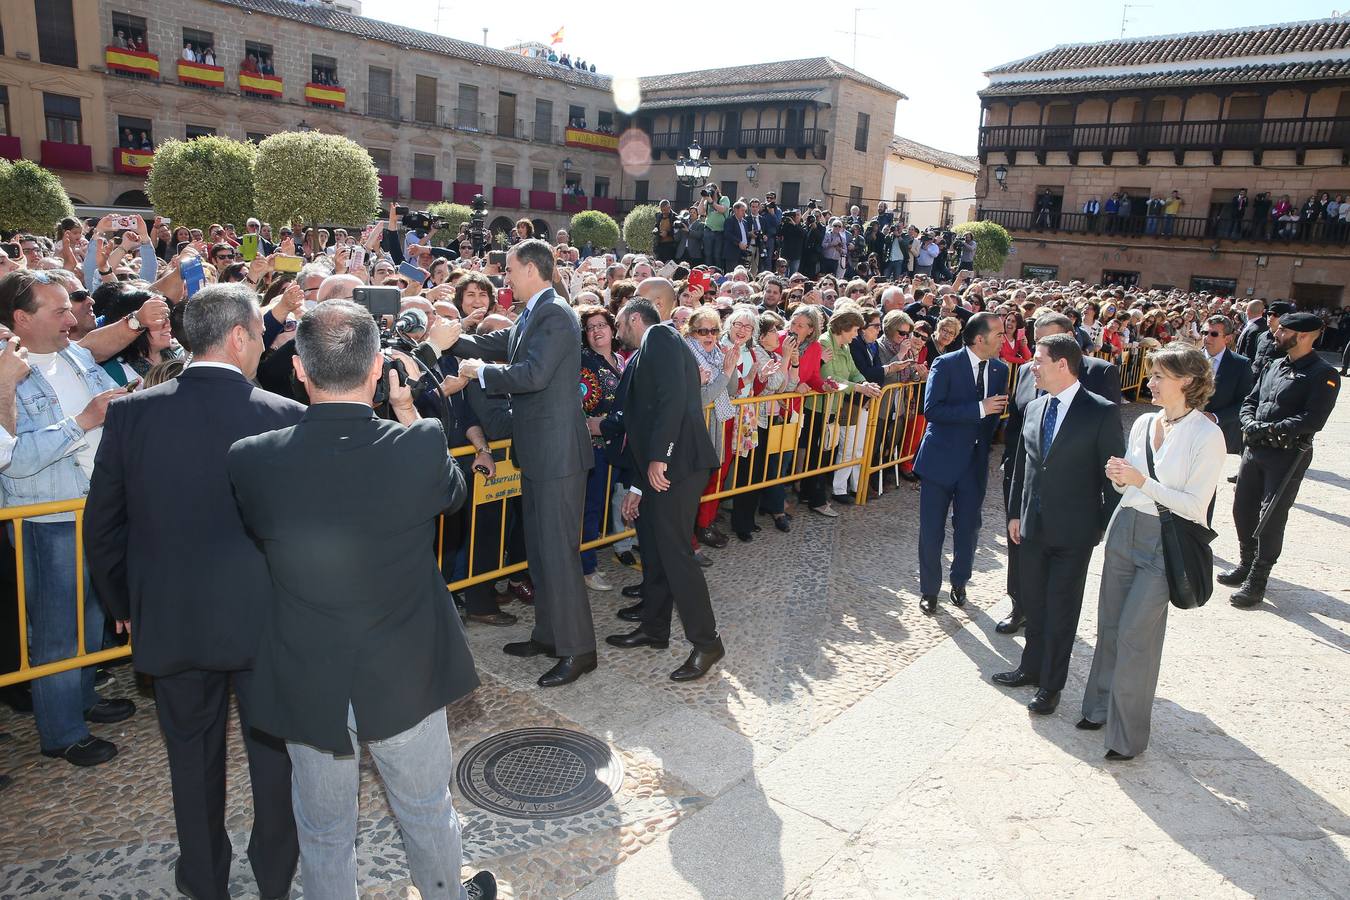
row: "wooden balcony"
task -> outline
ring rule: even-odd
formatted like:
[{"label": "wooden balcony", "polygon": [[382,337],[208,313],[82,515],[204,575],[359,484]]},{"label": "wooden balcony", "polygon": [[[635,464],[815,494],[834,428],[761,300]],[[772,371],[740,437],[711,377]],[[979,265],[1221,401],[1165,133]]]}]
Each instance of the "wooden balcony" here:
[{"label": "wooden balcony", "polygon": [[1221,214],[1208,217],[1135,214],[1124,216],[1056,211],[980,209],[978,220],[995,222],[1025,240],[1038,233],[1060,233],[1101,236],[1106,242],[1129,238],[1157,239],[1159,243],[1176,240],[1191,240],[1240,242],[1246,241],[1305,244],[1350,244],[1350,224],[1337,220],[1318,220],[1309,222],[1283,223],[1264,216],[1259,220],[1250,214],[1236,224]]},{"label": "wooden balcony", "polygon": [[812,128],[741,128],[700,131],[681,131],[650,134],[653,158],[659,158],[662,153],[667,153],[672,159],[686,154],[691,143],[696,140],[704,151],[721,153],[724,160],[729,152],[736,152],[742,159],[751,151],[756,151],[762,159],[768,151],[775,151],[781,159],[790,151],[804,159],[808,153],[814,153],[817,158],[825,158],[827,130]]},{"label": "wooden balcony", "polygon": [[1146,164],[1149,151],[1173,151],[1179,166],[1186,151],[1210,151],[1214,156],[1214,164],[1219,166],[1223,150],[1252,151],[1259,166],[1264,150],[1296,150],[1301,165],[1304,151],[1311,149],[1337,149],[1343,151],[1343,164],[1350,164],[1350,117],[1304,117],[1255,120],[1229,119],[1069,125],[989,125],[980,129],[979,154],[984,163],[989,153],[1033,152],[1042,165],[1049,151],[1067,152],[1071,164],[1076,164],[1079,152],[1099,151],[1109,166],[1114,152],[1134,152],[1140,164]]}]

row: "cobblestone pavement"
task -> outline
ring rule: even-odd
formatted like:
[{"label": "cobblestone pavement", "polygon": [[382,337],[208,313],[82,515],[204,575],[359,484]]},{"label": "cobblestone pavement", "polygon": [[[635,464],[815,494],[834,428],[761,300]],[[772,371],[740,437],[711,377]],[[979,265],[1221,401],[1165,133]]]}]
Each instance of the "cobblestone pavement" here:
[{"label": "cobblestone pavement", "polygon": [[[915,896],[1350,896],[1350,728],[1350,610],[1344,561],[1350,518],[1337,511],[1350,500],[1350,414],[1343,403],[1319,446],[1291,520],[1286,555],[1276,570],[1269,604],[1250,612],[1231,608],[1222,587],[1209,607],[1172,616],[1150,750],[1134,762],[1107,769],[1098,737],[1072,728],[1095,637],[1095,560],[1068,689],[1057,715],[1028,722],[1023,698],[989,686],[988,675],[1015,662],[1019,640],[993,634],[993,624],[1006,610],[1002,510],[991,490],[968,606],[927,618],[917,610],[917,497],[907,484],[831,521],[803,511],[786,536],[765,525],[749,546],[733,540],[707,572],[728,655],[705,681],[678,687],[666,678],[689,650],[677,638],[668,651],[617,651],[601,643],[599,671],[566,688],[541,692],[532,682],[546,666],[501,655],[500,644],[529,634],[529,608],[513,629],[469,629],[484,687],[450,709],[453,744],[459,754],[504,729],[537,726],[583,731],[614,746],[624,769],[622,788],[601,808],[558,820],[510,820],[478,808],[457,793],[468,871],[494,869],[508,898],[722,897],[867,898]],[[143,698],[133,720],[97,730],[123,751],[111,764],[86,771],[40,757],[30,718],[0,715],[13,740],[0,746],[0,769],[17,777],[0,807],[0,897],[171,897],[176,848],[166,766],[151,701]],[[413,896],[395,821],[367,755],[362,768],[359,874],[363,898]],[[257,895],[243,850],[250,821],[247,774],[236,727],[232,732],[228,826],[236,852],[233,895]],[[1228,511],[1233,486],[1223,483],[1216,515],[1217,555],[1226,562],[1236,552]],[[616,592],[591,594],[599,636],[624,630]],[[618,585],[637,580],[602,551],[607,576]],[[135,690],[124,667],[110,696]]]}]

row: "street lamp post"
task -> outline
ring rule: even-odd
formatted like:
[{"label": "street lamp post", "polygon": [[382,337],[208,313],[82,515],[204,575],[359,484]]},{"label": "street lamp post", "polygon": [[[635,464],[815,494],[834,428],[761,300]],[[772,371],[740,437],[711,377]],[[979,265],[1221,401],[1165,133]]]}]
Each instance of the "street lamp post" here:
[{"label": "street lamp post", "polygon": [[687,187],[691,187],[707,183],[711,175],[711,165],[703,156],[703,152],[697,141],[693,141],[688,149],[688,158],[681,156],[675,164],[676,177],[679,184]]}]

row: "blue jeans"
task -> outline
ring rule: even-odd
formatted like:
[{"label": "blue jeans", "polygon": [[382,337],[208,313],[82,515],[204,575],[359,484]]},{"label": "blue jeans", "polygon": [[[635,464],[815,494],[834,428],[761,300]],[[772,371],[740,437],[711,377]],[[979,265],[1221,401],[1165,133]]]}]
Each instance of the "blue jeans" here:
[{"label": "blue jeans", "polygon": [[[426,900],[465,900],[467,895],[460,881],[462,851],[460,824],[453,806],[449,785],[455,775],[445,709],[436,709],[419,723],[399,734],[366,744],[376,764],[401,831],[412,881]],[[355,844],[358,835],[359,752],[358,725],[350,708],[348,726],[358,755],[338,755],[296,742],[285,742],[292,762],[292,802],[300,847],[301,875],[306,896],[321,900],[357,900]]]},{"label": "blue jeans", "polygon": [[[593,447],[594,459],[594,467],[589,474],[586,488],[582,529],[582,542],[588,542],[598,538],[601,534],[608,491],[610,472],[610,466],[603,449]],[[597,553],[595,549],[581,551],[583,575],[591,575],[597,567]]]},{"label": "blue jeans", "polygon": [[[78,651],[75,554],[76,542],[74,522],[23,522],[25,584],[31,664],[35,666],[75,656]],[[90,736],[83,714],[99,700],[94,688],[95,667],[86,667],[36,679],[32,683],[34,711],[42,750],[56,750],[81,741]],[[105,616],[85,571],[85,651],[92,652],[102,649]]]}]

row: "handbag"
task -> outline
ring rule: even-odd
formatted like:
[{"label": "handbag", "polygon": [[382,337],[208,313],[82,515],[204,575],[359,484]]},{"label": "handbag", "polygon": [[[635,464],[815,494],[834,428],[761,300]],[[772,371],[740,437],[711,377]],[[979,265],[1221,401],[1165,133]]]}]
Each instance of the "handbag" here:
[{"label": "handbag", "polygon": [[[1208,525],[1212,520],[1214,501],[1212,497],[1207,516],[1207,525],[1203,525],[1173,514],[1167,507],[1155,503],[1160,521],[1160,533],[1169,598],[1172,605],[1181,609],[1192,609],[1202,607],[1213,593],[1213,552],[1211,544],[1217,535]],[[1153,432],[1158,416],[1154,415],[1149,422],[1146,438],[1146,450],[1149,475],[1156,481],[1153,454]]]}]

